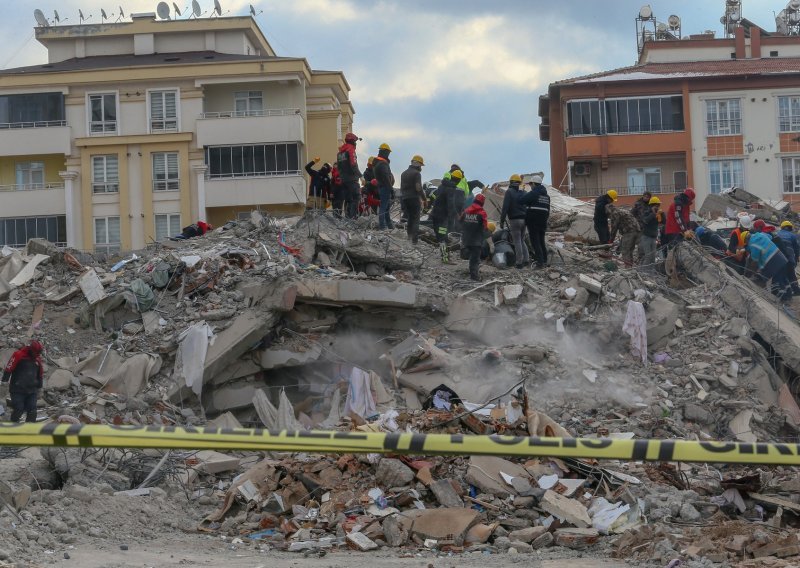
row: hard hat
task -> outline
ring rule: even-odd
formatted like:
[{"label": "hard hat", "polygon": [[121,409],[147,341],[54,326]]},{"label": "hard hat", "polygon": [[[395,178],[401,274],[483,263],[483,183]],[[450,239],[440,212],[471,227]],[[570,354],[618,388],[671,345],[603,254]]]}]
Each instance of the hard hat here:
[{"label": "hard hat", "polygon": [[661,200],[658,197],[654,196],[653,197],[652,196],[648,202],[648,205],[654,205],[658,204],[659,205],[661,204]]},{"label": "hard hat", "polygon": [[374,156],[370,156],[368,159],[368,165],[372,165],[375,159],[375,157]]},{"label": "hard hat", "polygon": [[347,133],[345,136],[345,142],[351,144],[357,142],[358,138],[355,134],[351,133]]},{"label": "hard hat", "polygon": [[487,226],[489,231],[490,231],[493,233],[495,232],[496,228],[496,224],[493,222],[488,222]]},{"label": "hard hat", "polygon": [[538,175],[534,175],[533,177],[532,175],[532,182],[540,184],[543,183],[543,179],[542,176]]},{"label": "hard hat", "polygon": [[522,179],[520,175],[518,174],[514,174],[510,176],[509,181],[512,182],[516,182],[521,183],[522,181]]},{"label": "hard hat", "polygon": [[411,160],[413,162],[418,162],[422,165],[424,166],[424,161],[422,156],[418,155],[414,155]]},{"label": "hard hat", "polygon": [[766,225],[763,229],[762,231],[765,233],[771,233],[775,231],[776,229],[777,228],[773,225]]},{"label": "hard hat", "polygon": [[31,340],[30,344],[29,345],[30,350],[34,353],[37,354],[41,353],[43,350],[43,346],[39,341],[35,340]]},{"label": "hard hat", "polygon": [[451,177],[459,180],[463,179],[463,173],[462,171],[457,169],[451,172]]},{"label": "hard hat", "polygon": [[483,194],[479,194],[474,198],[474,202],[479,204],[482,205],[485,203],[485,197]]},{"label": "hard hat", "polygon": [[752,228],[753,224],[753,220],[750,216],[746,215],[739,218],[739,224],[743,229],[748,229]]},{"label": "hard hat", "polygon": [[384,150],[390,152],[391,152],[391,150],[390,146],[386,143],[382,143],[379,147],[379,150]]},{"label": "hard hat", "polygon": [[608,190],[606,194],[613,200],[611,201],[617,201],[618,197],[618,193],[616,190],[612,189]]},{"label": "hard hat", "polygon": [[782,222],[781,221],[780,228],[788,228],[792,229],[793,228],[793,224],[790,221],[786,220]]},{"label": "hard hat", "polygon": [[696,197],[696,194],[693,188],[686,188],[683,193],[688,197],[689,197],[691,201],[694,201]]},{"label": "hard hat", "polygon": [[702,235],[708,230],[704,227],[700,226],[695,230],[695,234],[698,238],[703,236]]},{"label": "hard hat", "polygon": [[756,219],[752,224],[752,229],[756,232],[761,232],[765,230],[766,224],[762,219]]}]

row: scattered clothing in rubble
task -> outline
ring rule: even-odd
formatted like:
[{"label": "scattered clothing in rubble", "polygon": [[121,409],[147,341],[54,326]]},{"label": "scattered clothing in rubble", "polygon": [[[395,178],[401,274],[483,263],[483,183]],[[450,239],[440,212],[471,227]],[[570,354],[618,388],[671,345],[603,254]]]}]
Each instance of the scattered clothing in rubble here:
[{"label": "scattered clothing in rubble", "polygon": [[370,373],[354,366],[350,374],[348,392],[345,404],[344,412],[346,416],[352,412],[365,419],[373,416],[377,414],[376,404],[371,391],[371,380]]},{"label": "scattered clothing in rubble", "polygon": [[631,337],[631,351],[633,355],[640,358],[643,364],[647,364],[647,320],[643,304],[632,300],[627,303],[627,310],[625,319],[623,324],[622,331]]},{"label": "scattered clothing in rubble", "polygon": [[24,413],[26,417],[26,422],[35,422],[37,417],[37,404],[38,392],[43,386],[43,376],[44,370],[41,355],[43,347],[39,341],[33,340],[30,344],[14,352],[5,367],[0,382],[9,384],[9,392],[13,410],[10,417],[11,422],[18,422]]}]

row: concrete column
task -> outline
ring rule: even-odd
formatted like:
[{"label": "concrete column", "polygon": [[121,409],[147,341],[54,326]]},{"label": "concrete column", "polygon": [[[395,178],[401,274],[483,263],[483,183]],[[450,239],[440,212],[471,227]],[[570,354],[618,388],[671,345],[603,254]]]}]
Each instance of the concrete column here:
[{"label": "concrete column", "polygon": [[81,224],[81,220],[75,220],[75,209],[74,205],[76,182],[79,176],[79,171],[59,171],[59,176],[64,180],[65,186],[65,211],[66,221],[67,243],[69,247],[77,247],[78,241],[75,229]]},{"label": "concrete column", "polygon": [[207,170],[207,166],[203,164],[199,165],[193,165],[192,168],[196,175],[197,189],[197,220],[206,221],[206,205],[205,182],[205,175]]}]

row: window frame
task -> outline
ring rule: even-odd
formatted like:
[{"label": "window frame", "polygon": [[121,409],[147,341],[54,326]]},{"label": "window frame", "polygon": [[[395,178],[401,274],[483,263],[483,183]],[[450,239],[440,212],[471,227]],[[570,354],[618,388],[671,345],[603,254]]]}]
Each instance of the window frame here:
[{"label": "window frame", "polygon": [[[15,173],[15,185],[17,190],[29,190],[44,189],[46,186],[46,166],[44,161],[36,160],[28,160],[26,161],[19,161],[15,162],[14,175]],[[28,181],[19,184],[19,173],[28,171]],[[31,174],[35,171],[41,172],[41,182],[36,182],[32,181]],[[21,170],[19,167],[26,164],[29,165],[36,164],[40,164],[40,168],[29,168]]]},{"label": "window frame", "polygon": [[[672,94],[626,97],[586,98],[571,99],[565,102],[566,132],[567,137],[609,135],[622,135],[685,132],[686,126],[683,110],[683,94]],[[599,105],[599,127],[594,129],[594,115],[590,106],[590,117],[589,131],[584,131],[584,113],[581,107],[570,105],[581,105],[585,103]],[[575,118],[580,118],[580,132],[575,132],[574,123]],[[665,117],[669,123],[669,128],[665,127]],[[676,110],[676,98],[680,103]],[[676,116],[681,119],[676,121]],[[576,113],[575,108],[580,109]],[[641,126],[646,123],[646,127]]]},{"label": "window frame", "polygon": [[[206,179],[212,180],[250,178],[283,177],[298,175],[302,175],[300,160],[302,154],[301,143],[297,142],[279,142],[271,143],[210,146],[205,146]],[[249,172],[245,166],[245,160],[251,161],[252,168]],[[286,164],[284,169],[278,168],[280,159]],[[291,156],[290,147],[296,149],[296,155]],[[283,147],[283,154],[279,156],[278,147]],[[289,168],[296,164],[296,169]],[[239,167],[237,172],[237,162]]]},{"label": "window frame", "polygon": [[[709,193],[717,195],[723,190],[734,186],[745,189],[744,184],[745,174],[744,159],[740,158],[726,158],[718,159],[708,160],[708,169]],[[739,171],[740,179],[738,180],[735,179],[737,172],[731,169],[732,184],[724,184],[724,173],[721,166],[726,163],[731,164],[737,163],[741,166]],[[714,191],[713,176],[712,166],[719,163],[720,169],[719,173],[720,179],[720,183],[718,191]]]},{"label": "window frame", "polygon": [[[180,88],[170,88],[148,89],[146,93],[148,133],[155,134],[180,132],[181,126]],[[175,118],[170,118],[154,119],[152,115],[152,105],[151,96],[156,93],[162,95],[162,107],[166,115],[166,104],[165,95],[168,93],[174,93],[175,99]],[[153,122],[161,122],[164,126],[160,128],[154,128]],[[174,127],[167,127],[167,122],[174,122]]]},{"label": "window frame", "polygon": [[[180,173],[181,167],[180,156],[180,152],[176,151],[168,151],[164,152],[155,152],[151,153],[151,164],[152,188],[154,192],[176,191],[180,191],[181,187],[180,182],[181,182]],[[156,155],[164,155],[164,179],[157,179],[156,164]],[[175,156],[176,172],[175,170],[176,177],[170,178],[169,164],[168,160],[170,156]]]},{"label": "window frame", "polygon": [[[95,252],[104,253],[110,256],[114,254],[118,254],[121,250],[121,222],[119,216],[108,216],[104,217],[93,217],[93,239]],[[110,241],[109,221],[116,219],[118,226],[119,241]],[[103,221],[105,232],[105,242],[98,242],[98,226],[97,221]]]},{"label": "window frame", "polygon": [[[0,247],[7,246],[14,248],[23,248],[31,238],[45,238],[58,246],[67,246],[66,223],[66,215],[44,215],[29,217],[0,217]],[[10,231],[14,236],[11,240],[6,239]],[[21,239],[15,238],[18,233],[23,234]],[[33,233],[30,233],[31,222],[34,226]]]},{"label": "window frame", "polygon": [[[781,169],[782,191],[783,194],[791,194],[800,193],[800,156],[783,156],[781,162]],[[792,171],[791,173],[792,177],[790,181],[793,189],[787,191],[786,164],[788,160],[792,165]]]},{"label": "window frame", "polygon": [[[89,136],[110,136],[119,135],[121,131],[120,100],[119,91],[99,91],[95,92],[86,92],[86,109],[87,107],[86,120],[87,132]],[[103,127],[103,130],[95,132],[92,128],[93,124],[98,123],[105,125],[112,122],[104,120],[96,121],[92,121],[92,97],[103,97],[113,95],[115,99],[115,117],[113,130],[108,130]],[[103,103],[103,114],[105,114],[105,103]]]},{"label": "window frame", "polygon": [[[157,242],[161,242],[162,240],[167,239],[181,233],[182,232],[181,221],[181,214],[179,213],[162,213],[154,214],[154,226],[155,238]],[[158,227],[158,223],[159,217],[166,217],[167,227],[167,234],[165,235],[159,236]],[[172,232],[171,223],[177,217],[177,231]]]},{"label": "window frame", "polygon": [[[120,189],[119,168],[119,154],[98,154],[90,156],[91,162],[91,182],[93,195],[114,194],[118,194]],[[117,177],[116,181],[109,179],[108,174],[108,158],[114,158],[117,162]],[[103,158],[103,180],[99,181],[95,179],[95,160]],[[98,191],[101,186],[103,189]]]},{"label": "window frame", "polygon": [[[791,133],[800,132],[800,95],[780,95],[777,97],[778,133]],[[789,112],[787,116],[782,115],[781,102],[786,100],[788,104],[788,110]],[[793,100],[797,102],[798,109],[795,116],[792,115],[792,102]],[[788,123],[786,128],[783,127],[784,120]]]},{"label": "window frame", "polygon": [[[233,110],[235,116],[249,117],[252,116],[264,116],[264,91],[254,91],[249,90],[245,91],[234,91],[234,103]],[[261,109],[251,109],[251,101],[257,98],[261,101]],[[238,108],[238,103],[241,99],[246,102],[246,109],[241,112]],[[258,97],[254,97],[252,93],[258,93]],[[245,94],[248,96],[239,96]]]},{"label": "window frame", "polygon": [[[638,171],[635,173],[641,173],[644,177],[645,182],[644,186],[639,187],[627,185],[627,195],[642,195],[647,191],[653,194],[658,194],[663,193],[661,181],[662,181],[662,166],[643,166],[641,167],[629,167],[626,171],[626,177],[628,182],[630,181],[631,171]],[[648,176],[652,176],[654,175],[658,175],[658,184],[651,186],[648,182]]]},{"label": "window frame", "polygon": [[[732,98],[721,98],[709,99],[705,101],[705,111],[706,137],[733,136],[742,134],[742,109],[741,98],[736,97]],[[731,119],[731,103],[736,103],[739,118]],[[720,118],[721,114],[718,107],[722,103],[727,103],[726,118]],[[713,103],[715,110],[715,119],[709,119],[709,108]],[[728,123],[727,131],[723,131],[718,124],[724,122]],[[716,129],[711,128],[713,124],[716,124]]]}]

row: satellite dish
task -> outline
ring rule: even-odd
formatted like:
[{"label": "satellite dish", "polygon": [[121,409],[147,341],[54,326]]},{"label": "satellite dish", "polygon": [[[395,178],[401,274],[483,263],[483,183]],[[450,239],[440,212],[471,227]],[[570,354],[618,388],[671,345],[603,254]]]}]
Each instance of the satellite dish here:
[{"label": "satellite dish", "polygon": [[251,16],[255,17],[256,16],[256,12],[255,9],[251,3],[249,6]]},{"label": "satellite dish", "polygon": [[738,10],[735,10],[730,13],[730,20],[736,22],[740,20],[740,14]]},{"label": "satellite dish", "polygon": [[668,24],[671,29],[676,29],[680,26],[681,22],[680,18],[676,15],[670,15],[668,19]]},{"label": "satellite dish", "polygon": [[84,23],[82,22],[89,19],[93,16],[90,14],[88,18],[85,17],[82,11],[82,10],[79,9],[79,18],[81,23]]},{"label": "satellite dish", "polygon": [[175,2],[173,2],[173,8],[175,13],[179,18],[182,14],[181,13],[181,11]]},{"label": "satellite dish", "polygon": [[101,8],[101,19],[104,23],[108,18],[108,17],[104,9]]},{"label": "satellite dish", "polygon": [[192,12],[194,17],[198,18],[202,15],[202,11],[200,6],[197,0],[192,0]]},{"label": "satellite dish", "polygon": [[652,9],[649,4],[641,7],[639,14],[640,18],[646,20],[652,18],[653,13]]},{"label": "satellite dish", "polygon": [[160,19],[165,20],[170,20],[170,12],[169,5],[165,2],[161,1],[157,6],[157,13]]},{"label": "satellite dish", "polygon": [[219,16],[223,15],[222,14],[222,8],[220,4],[219,0],[214,0],[214,12]]},{"label": "satellite dish", "polygon": [[789,3],[788,7],[792,10],[796,10],[794,11],[800,10],[800,0],[793,0]]},{"label": "satellite dish", "polygon": [[49,23],[44,14],[40,9],[34,9],[34,16],[37,23],[40,27],[49,27]]},{"label": "satellite dish", "polygon": [[56,23],[60,23],[60,17],[57,11],[58,10],[54,10],[54,20]]}]

